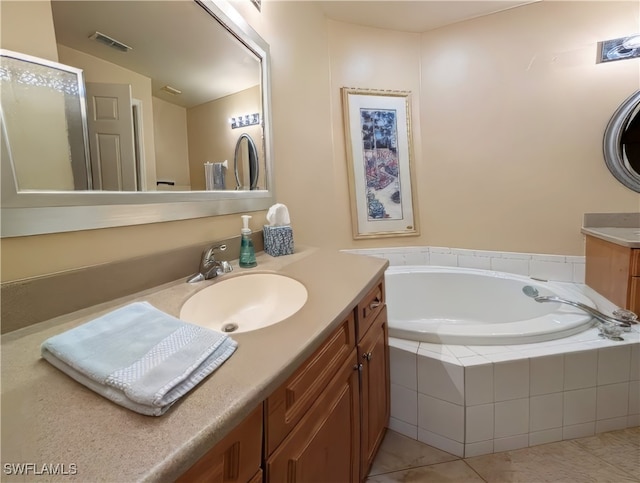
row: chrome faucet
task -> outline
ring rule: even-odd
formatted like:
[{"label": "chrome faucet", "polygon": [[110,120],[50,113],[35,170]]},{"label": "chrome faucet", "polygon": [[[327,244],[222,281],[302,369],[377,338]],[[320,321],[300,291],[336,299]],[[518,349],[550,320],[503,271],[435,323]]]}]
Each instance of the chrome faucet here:
[{"label": "chrome faucet", "polygon": [[621,333],[630,330],[632,324],[638,324],[638,316],[634,313],[630,311],[622,309],[618,309],[613,312],[613,316],[609,316],[593,308],[579,302],[569,300],[554,296],[539,296],[537,288],[530,286],[525,286],[522,290],[524,294],[532,298],[537,302],[541,303],[548,302],[554,302],[566,304],[580,309],[588,313],[599,322],[600,336],[615,340],[622,340]]},{"label": "chrome faucet", "polygon": [[204,250],[202,254],[199,268],[199,272],[190,277],[187,281],[187,283],[192,283],[211,279],[223,274],[231,272],[233,268],[229,262],[225,261],[219,261],[215,259],[215,251],[222,251],[226,250],[227,246],[223,244],[221,245],[213,245]]}]

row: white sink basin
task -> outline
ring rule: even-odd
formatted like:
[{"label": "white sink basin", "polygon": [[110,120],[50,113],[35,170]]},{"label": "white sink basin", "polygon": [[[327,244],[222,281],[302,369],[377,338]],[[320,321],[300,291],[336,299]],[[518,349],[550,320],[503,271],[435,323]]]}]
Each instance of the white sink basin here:
[{"label": "white sink basin", "polygon": [[296,313],[306,302],[308,294],[303,284],[291,278],[282,275],[267,273],[255,273],[224,279],[196,293],[185,302],[180,311],[180,319],[204,327],[224,332],[240,333],[263,328],[277,323]]}]

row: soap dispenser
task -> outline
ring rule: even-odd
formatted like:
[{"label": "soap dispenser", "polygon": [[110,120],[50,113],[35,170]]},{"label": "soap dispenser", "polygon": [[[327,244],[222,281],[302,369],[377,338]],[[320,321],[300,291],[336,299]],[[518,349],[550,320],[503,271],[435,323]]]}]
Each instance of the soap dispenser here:
[{"label": "soap dispenser", "polygon": [[243,227],[241,230],[241,243],[239,261],[239,266],[242,268],[249,268],[254,267],[257,265],[254,247],[251,235],[251,230],[248,225],[251,216],[247,215],[242,215]]}]

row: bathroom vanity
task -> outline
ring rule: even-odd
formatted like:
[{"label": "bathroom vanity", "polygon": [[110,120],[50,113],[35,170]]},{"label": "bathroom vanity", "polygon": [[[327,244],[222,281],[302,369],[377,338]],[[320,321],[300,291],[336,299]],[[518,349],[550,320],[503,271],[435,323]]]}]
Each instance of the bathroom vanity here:
[{"label": "bathroom vanity", "polygon": [[338,327],[306,361],[235,429],[220,443],[215,446],[178,480],[179,482],[214,481],[244,482],[263,481],[272,482],[334,481],[355,482],[365,479],[385,432],[390,410],[388,329],[384,293],[384,279],[381,278]]},{"label": "bathroom vanity", "polygon": [[[143,416],[116,405],[85,388],[39,358],[39,345],[46,339],[134,300],[144,300],[175,316],[186,299],[216,280],[188,285],[182,280],[3,335],[2,353],[2,463],[73,464],[81,480],[146,481],[304,481],[310,479],[328,481],[364,481],[388,424],[390,405],[387,325],[383,274],[388,262],[381,259],[303,247],[291,256],[275,258],[259,254],[257,271],[277,273],[302,281],[308,291],[308,302],[293,316],[268,328],[231,335],[239,344],[235,354],[162,417]],[[238,269],[220,278],[242,276],[245,271]],[[4,481],[20,480],[17,475],[4,475]]]},{"label": "bathroom vanity", "polygon": [[581,230],[586,236],[585,248],[586,264],[585,283],[615,304],[636,313],[640,313],[640,214],[633,213],[614,216],[605,214],[593,216],[585,215],[585,227]]}]

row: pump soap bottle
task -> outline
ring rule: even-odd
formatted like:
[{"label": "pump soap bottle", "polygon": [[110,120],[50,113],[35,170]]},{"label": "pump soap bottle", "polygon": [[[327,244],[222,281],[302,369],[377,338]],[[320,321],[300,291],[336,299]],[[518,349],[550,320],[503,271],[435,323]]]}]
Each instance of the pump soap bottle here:
[{"label": "pump soap bottle", "polygon": [[254,247],[251,235],[251,230],[248,225],[251,215],[242,215],[243,227],[241,230],[241,243],[239,261],[239,266],[242,268],[249,268],[254,267],[257,265]]}]

